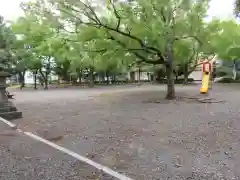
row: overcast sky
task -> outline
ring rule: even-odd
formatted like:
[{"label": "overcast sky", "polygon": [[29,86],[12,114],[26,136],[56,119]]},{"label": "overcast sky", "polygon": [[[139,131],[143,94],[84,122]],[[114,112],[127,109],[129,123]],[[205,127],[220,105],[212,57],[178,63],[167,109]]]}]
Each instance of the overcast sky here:
[{"label": "overcast sky", "polygon": [[[211,17],[215,16],[221,18],[225,18],[232,17],[233,1],[235,0],[212,0],[210,5],[209,14]],[[20,2],[26,1],[30,1],[28,0],[0,0],[0,15],[4,16],[5,19],[9,20],[13,20],[15,19],[22,14],[22,13],[19,7]]]}]

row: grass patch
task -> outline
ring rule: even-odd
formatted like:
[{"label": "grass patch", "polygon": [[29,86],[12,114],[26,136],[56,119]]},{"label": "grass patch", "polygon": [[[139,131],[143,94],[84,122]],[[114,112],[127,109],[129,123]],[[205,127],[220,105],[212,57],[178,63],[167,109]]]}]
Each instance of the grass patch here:
[{"label": "grass patch", "polygon": [[104,92],[106,93],[102,93],[97,96],[101,97],[111,97],[117,94],[117,92]]},{"label": "grass patch", "polygon": [[21,85],[11,85],[6,87],[9,89],[16,89],[21,87]]}]

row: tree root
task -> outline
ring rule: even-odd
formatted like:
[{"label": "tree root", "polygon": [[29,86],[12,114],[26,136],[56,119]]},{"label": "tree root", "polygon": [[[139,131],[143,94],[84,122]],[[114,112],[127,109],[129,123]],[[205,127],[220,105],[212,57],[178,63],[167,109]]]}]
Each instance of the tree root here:
[{"label": "tree root", "polygon": [[224,103],[227,102],[223,100],[209,99],[205,100],[197,99],[198,102],[203,103]]},{"label": "tree root", "polygon": [[151,103],[162,104],[171,103],[175,103],[179,101],[183,101],[191,103],[203,103],[207,104],[220,103],[226,103],[226,101],[222,100],[218,100],[213,98],[207,97],[183,97],[179,96],[174,100],[168,100],[164,99],[160,100],[155,99],[151,100],[143,101],[143,103]]},{"label": "tree root", "polygon": [[218,100],[213,98],[205,97],[206,98],[200,97],[178,97],[179,99],[184,100],[184,99],[195,100],[196,102],[203,103],[224,103],[227,101],[223,100]]}]

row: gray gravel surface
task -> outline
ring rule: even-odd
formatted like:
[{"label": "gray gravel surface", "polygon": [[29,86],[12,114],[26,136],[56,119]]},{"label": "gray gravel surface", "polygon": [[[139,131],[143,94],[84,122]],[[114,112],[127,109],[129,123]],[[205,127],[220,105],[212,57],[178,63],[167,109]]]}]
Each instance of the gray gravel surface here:
[{"label": "gray gravel surface", "polygon": [[[193,180],[201,180],[240,179],[240,155],[239,151],[240,131],[240,85],[215,85],[209,96],[218,100],[225,100],[227,102],[210,104],[196,102],[192,100],[176,101],[170,101],[163,100],[165,86],[147,86],[103,89],[83,90],[72,89],[31,92],[16,92],[16,103],[18,108],[23,111],[24,118],[16,121],[20,128],[36,133],[41,136],[98,162],[138,180]],[[51,172],[64,173],[59,169],[65,169],[70,172],[73,168],[80,177],[85,175],[91,167],[85,167],[78,171],[66,162],[66,167],[61,165],[64,161],[64,155],[57,156],[49,155],[54,161],[50,161]],[[199,86],[177,86],[178,96],[196,96],[199,92]],[[42,151],[49,148],[43,146],[38,148],[34,147],[32,151]],[[48,171],[39,170],[43,175],[48,176]],[[9,172],[3,175],[9,179]],[[64,179],[70,178],[66,173]],[[157,103],[148,102],[157,100]]]},{"label": "gray gravel surface", "polygon": [[0,138],[0,179],[3,180],[111,180],[115,179],[104,173],[100,172],[94,168],[71,157],[55,150],[48,146],[38,142],[16,132],[2,123],[0,123],[0,131],[1,129]]}]

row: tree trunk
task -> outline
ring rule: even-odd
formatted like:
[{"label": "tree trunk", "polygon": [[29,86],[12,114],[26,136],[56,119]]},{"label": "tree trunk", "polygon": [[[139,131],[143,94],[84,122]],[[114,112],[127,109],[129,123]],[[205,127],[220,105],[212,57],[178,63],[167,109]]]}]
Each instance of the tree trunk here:
[{"label": "tree trunk", "polygon": [[50,75],[49,77],[48,84],[52,84],[52,79]]},{"label": "tree trunk", "polygon": [[140,80],[141,73],[141,70],[139,66],[138,69],[138,84],[142,83],[140,82],[141,78]]},{"label": "tree trunk", "polygon": [[47,72],[45,73],[44,84],[45,84],[44,89],[46,89],[47,91],[48,87],[48,73]]},{"label": "tree trunk", "polygon": [[88,76],[89,80],[89,87],[93,87],[94,85],[94,74],[93,76],[94,71],[93,68],[90,68],[89,73],[89,78]]},{"label": "tree trunk", "polygon": [[174,82],[173,67],[173,50],[172,45],[173,47],[173,42],[171,41],[169,41],[167,48],[167,59],[168,57],[166,67],[167,83],[167,92],[166,99],[173,100],[171,99],[175,99],[175,86]]},{"label": "tree trunk", "polygon": [[184,83],[182,84],[187,84],[188,82],[188,77],[190,73],[189,74],[188,68],[188,64],[185,64],[184,67]]},{"label": "tree trunk", "polygon": [[173,100],[171,99],[175,99],[175,93],[174,78],[173,71],[173,67],[172,63],[170,64],[169,62],[168,65],[166,67],[167,83],[167,92],[166,99]]},{"label": "tree trunk", "polygon": [[236,60],[234,60],[233,63],[233,80],[236,80],[237,78],[237,74],[236,71],[237,73],[236,66]]},{"label": "tree trunk", "polygon": [[153,65],[153,76],[152,74],[153,78],[152,80],[155,84],[156,82],[156,78],[157,80],[156,76],[156,72],[155,68],[156,70],[156,65]]},{"label": "tree trunk", "polygon": [[107,70],[106,72],[107,84],[110,84],[109,76],[109,72]]},{"label": "tree trunk", "polygon": [[20,84],[20,87],[21,91],[25,86],[25,71],[21,72],[18,73],[21,86]]},{"label": "tree trunk", "polygon": [[42,74],[44,82],[44,89],[48,90],[46,89],[48,89],[49,79],[48,75],[51,73],[51,60],[50,62],[51,57],[49,56],[47,60],[48,62],[46,66],[46,68],[45,77],[43,73]]},{"label": "tree trunk", "polygon": [[115,72],[112,76],[112,83],[111,84],[117,83],[116,82],[116,75]]},{"label": "tree trunk", "polygon": [[173,72],[175,76],[175,84],[178,80],[179,74],[179,70],[177,69],[173,71]]},{"label": "tree trunk", "polygon": [[44,87],[44,89],[48,89],[48,73],[46,72],[44,76],[44,73],[41,71],[43,70],[39,70],[40,73],[42,77],[44,85],[43,83]]},{"label": "tree trunk", "polygon": [[79,84],[82,84],[82,71],[79,71],[78,74]]},{"label": "tree trunk", "polygon": [[59,86],[60,84],[60,76],[58,74],[57,83]]},{"label": "tree trunk", "polygon": [[37,87],[37,74],[38,70],[37,70],[35,71],[34,72],[34,88],[36,91]]}]

